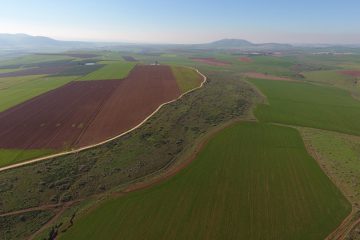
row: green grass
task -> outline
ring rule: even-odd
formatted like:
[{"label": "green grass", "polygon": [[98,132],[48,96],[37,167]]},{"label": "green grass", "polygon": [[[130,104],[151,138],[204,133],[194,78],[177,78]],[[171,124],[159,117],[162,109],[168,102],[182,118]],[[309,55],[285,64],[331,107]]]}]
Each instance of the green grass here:
[{"label": "green grass", "polygon": [[255,84],[268,98],[269,105],[259,105],[255,112],[256,117],[261,121],[317,128],[342,132],[351,134],[360,135],[360,102],[352,98],[347,91],[332,87],[319,86],[306,83],[295,83],[254,79],[250,81]]},{"label": "green grass", "polygon": [[0,74],[3,73],[7,73],[14,72],[22,70],[28,69],[30,68],[10,68],[8,69],[0,69]]},{"label": "green grass", "polygon": [[103,64],[107,64],[107,65],[94,72],[91,73],[77,80],[85,81],[90,80],[101,80],[120,79],[125,78],[136,64],[136,63],[121,61],[104,61],[98,63]]},{"label": "green grass", "polygon": [[77,78],[76,76],[58,77],[48,77],[39,75],[37,76],[13,77],[11,78],[0,78],[0,112],[32,98],[46,92],[59,87]]},{"label": "green grass", "polygon": [[0,61],[0,66],[24,64],[32,64],[45,62],[56,61],[65,60],[69,60],[76,59],[71,57],[62,55],[37,55],[29,54],[31,55],[27,55],[20,57],[8,60],[2,61]]},{"label": "green grass", "polygon": [[306,80],[314,82],[319,83],[330,85],[333,85],[341,88],[348,89],[352,88],[357,86],[354,85],[354,77],[344,75],[344,74],[339,73],[339,70],[329,70],[325,71],[313,71],[301,73],[305,76]]},{"label": "green grass", "polygon": [[53,153],[53,150],[38,149],[32,150],[9,149],[0,149],[0,167],[2,167],[13,164],[21,162],[27,160],[47,155]]},{"label": "green grass", "polygon": [[203,79],[202,78],[195,70],[184,67],[172,66],[171,68],[181,92],[182,93],[184,93],[197,87],[199,87]]},{"label": "green grass", "polygon": [[324,239],[342,220],[351,211],[351,206],[306,151],[299,134],[295,129],[271,125],[254,123],[240,123],[224,130],[209,142],[192,163],[178,174],[167,181],[148,189],[131,193],[123,197],[108,200],[95,209],[75,220],[75,225],[62,235],[59,239],[170,239],[174,240],[179,239],[288,239]]},{"label": "green grass", "polygon": [[307,81],[323,84],[327,85],[331,85],[342,89],[348,90],[352,95],[358,99],[360,99],[360,86],[356,78],[339,73],[339,71],[343,71],[341,70],[329,70],[325,71],[314,71],[306,72],[302,73],[305,77]]},{"label": "green grass", "polygon": [[339,73],[338,74],[339,70],[323,70],[321,71],[310,71],[302,73],[306,78],[307,80],[321,83],[328,84],[333,84],[337,82],[340,82],[348,80],[350,77]]},{"label": "green grass", "polygon": [[320,157],[321,155],[321,164],[325,165],[328,170],[337,180],[341,186],[345,186],[345,191],[351,198],[354,202],[360,203],[360,163],[359,159],[360,153],[360,137],[328,131],[309,128],[300,128],[301,133],[304,138],[317,152]]}]

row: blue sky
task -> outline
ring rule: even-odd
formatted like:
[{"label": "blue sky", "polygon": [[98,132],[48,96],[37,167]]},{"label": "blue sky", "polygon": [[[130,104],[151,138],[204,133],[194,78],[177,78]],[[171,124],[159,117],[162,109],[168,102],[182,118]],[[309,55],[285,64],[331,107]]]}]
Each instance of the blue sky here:
[{"label": "blue sky", "polygon": [[17,33],[26,33],[34,35],[43,35],[65,40],[125,41],[134,42],[171,43],[193,43],[206,42],[224,38],[242,38],[257,42],[321,43],[360,43],[360,0],[304,0],[300,1],[284,0],[218,0],[214,1],[196,0],[172,0],[38,0],[0,0],[0,32]]}]

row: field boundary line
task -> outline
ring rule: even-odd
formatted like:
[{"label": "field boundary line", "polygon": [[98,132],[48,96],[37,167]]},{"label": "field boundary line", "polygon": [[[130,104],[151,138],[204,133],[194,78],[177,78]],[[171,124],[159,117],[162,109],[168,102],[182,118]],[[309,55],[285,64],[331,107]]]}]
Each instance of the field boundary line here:
[{"label": "field boundary line", "polygon": [[144,124],[164,106],[172,103],[177,101],[186,95],[203,87],[204,85],[207,81],[207,77],[203,74],[196,68],[190,67],[186,67],[193,70],[197,72],[203,79],[203,80],[199,86],[183,93],[178,97],[177,98],[167,102],[163,103],[157,107],[158,108],[154,111],[141,122],[139,124],[132,128],[116,136],[95,144],[90,145],[76,149],[64,152],[57,153],[55,154],[42,157],[29,160],[19,163],[2,167],[0,168],[0,172],[1,172],[12,169],[21,167],[39,162],[52,159],[54,158],[72,154],[81,152],[90,149],[103,145],[119,138],[139,128]]}]

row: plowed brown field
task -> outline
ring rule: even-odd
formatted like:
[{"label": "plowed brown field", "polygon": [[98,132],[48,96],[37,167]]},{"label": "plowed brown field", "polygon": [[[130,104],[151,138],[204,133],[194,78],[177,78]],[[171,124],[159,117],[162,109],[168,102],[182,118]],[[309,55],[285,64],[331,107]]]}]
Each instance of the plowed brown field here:
[{"label": "plowed brown field", "polygon": [[122,80],[110,80],[73,82],[62,87],[42,95],[8,110],[0,114],[0,148],[19,148],[23,149],[42,148],[51,148],[60,149],[83,146],[93,144],[120,134],[130,129],[138,124],[154,111],[161,104],[176,98],[181,94],[170,68],[166,66],[144,66],[139,65],[134,68],[128,77]]},{"label": "plowed brown field", "polygon": [[113,137],[134,127],[138,124],[159,107],[162,103],[167,102],[176,98],[181,94],[175,78],[169,66],[165,66],[137,65],[127,78],[122,81],[120,86],[113,93],[89,127],[80,140],[79,145],[84,146],[96,142],[95,140],[105,140],[110,137]]}]

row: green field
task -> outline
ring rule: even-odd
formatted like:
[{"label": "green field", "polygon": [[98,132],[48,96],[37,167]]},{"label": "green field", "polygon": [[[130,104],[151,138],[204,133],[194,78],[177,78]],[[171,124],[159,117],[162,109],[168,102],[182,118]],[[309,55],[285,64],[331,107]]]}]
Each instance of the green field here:
[{"label": "green field", "polygon": [[53,150],[43,150],[39,149],[31,150],[25,150],[15,149],[17,150],[11,149],[0,149],[0,167],[2,167],[13,164],[30,159],[31,159],[47,155],[53,153]]},{"label": "green field", "polygon": [[360,135],[360,102],[354,99],[347,91],[332,87],[319,86],[306,83],[295,83],[254,79],[250,81],[256,85],[267,97],[269,105],[259,105],[255,112],[256,117],[261,121],[317,128],[342,132],[351,134]]},{"label": "green field", "polygon": [[306,141],[315,149],[321,160],[320,164],[324,165],[329,173],[334,177],[342,188],[346,192],[350,199],[358,204],[360,203],[360,163],[359,159],[360,153],[360,137],[328,131],[309,128],[300,128],[300,132],[304,139]]},{"label": "green field", "polygon": [[271,125],[254,123],[240,123],[224,130],[209,142],[192,163],[178,174],[167,181],[146,190],[130,193],[126,196],[106,201],[97,208],[76,219],[75,224],[59,239],[219,239],[323,239],[334,229],[351,210],[351,206],[306,151],[300,136],[295,129]]},{"label": "green field", "polygon": [[32,76],[18,77],[4,78],[0,78],[0,112],[32,98],[46,92],[59,87],[77,78],[76,76],[62,77],[48,77],[39,75]]},{"label": "green field", "polygon": [[3,73],[7,73],[14,72],[22,70],[28,69],[30,68],[10,68],[8,69],[0,69],[0,74]]},{"label": "green field", "polygon": [[80,78],[78,80],[82,81],[93,80],[101,80],[120,79],[125,78],[136,64],[136,63],[121,61],[103,61],[98,63],[102,64],[106,64],[106,65],[98,70]]},{"label": "green field", "polygon": [[195,70],[184,67],[172,66],[171,68],[181,92],[182,93],[184,93],[195,88],[200,86],[200,85],[203,80],[202,78]]},{"label": "green field", "polygon": [[326,85],[330,85],[343,89],[348,90],[352,95],[358,99],[360,99],[360,85],[357,80],[358,80],[356,77],[348,76],[340,73],[341,70],[326,70],[324,71],[316,71],[304,72],[302,73],[306,80],[311,82],[318,83]]},{"label": "green field", "polygon": [[31,54],[23,56],[12,59],[3,61],[0,61],[0,66],[15,65],[21,64],[19,65],[27,64],[31,64],[47,62],[56,61],[69,60],[71,60],[76,59],[68,56],[62,55],[43,55]]},{"label": "green field", "polygon": [[341,86],[341,84],[347,84],[349,80],[350,82],[351,77],[339,73],[339,70],[327,70],[323,71],[314,71],[304,72],[303,74],[306,78],[307,80],[311,81],[325,84],[330,85],[336,85]]}]

